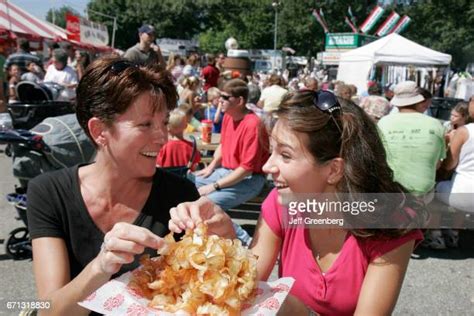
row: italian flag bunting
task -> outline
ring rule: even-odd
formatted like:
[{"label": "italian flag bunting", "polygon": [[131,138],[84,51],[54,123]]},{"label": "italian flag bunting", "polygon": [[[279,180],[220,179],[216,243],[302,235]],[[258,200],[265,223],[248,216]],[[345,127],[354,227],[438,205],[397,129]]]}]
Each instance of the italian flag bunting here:
[{"label": "italian flag bunting", "polygon": [[402,17],[397,24],[390,33],[398,33],[398,34],[404,31],[411,22],[411,18],[410,18],[406,15]]},{"label": "italian flag bunting", "polygon": [[324,30],[325,33],[328,33],[329,31],[328,27],[323,17],[324,17],[322,10],[322,8],[319,13],[315,8],[312,12],[313,15]]},{"label": "italian flag bunting", "polygon": [[376,35],[382,37],[390,33],[391,30],[393,29],[400,18],[400,15],[397,13],[396,12],[392,12],[382,25],[380,26],[376,32]]},{"label": "italian flag bunting", "polygon": [[384,12],[384,10],[381,6],[376,6],[371,12],[370,14],[363,23],[360,27],[360,30],[364,33],[368,33],[377,23],[382,16]]},{"label": "italian flag bunting", "polygon": [[352,22],[349,18],[349,17],[346,16],[345,19],[345,23],[352,29],[353,33],[358,33],[358,29],[357,28]]}]

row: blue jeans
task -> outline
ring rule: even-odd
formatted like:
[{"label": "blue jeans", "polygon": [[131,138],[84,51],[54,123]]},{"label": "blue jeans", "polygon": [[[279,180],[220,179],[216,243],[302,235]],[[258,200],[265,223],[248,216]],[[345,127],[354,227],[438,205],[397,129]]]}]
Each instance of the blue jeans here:
[{"label": "blue jeans", "polygon": [[[264,186],[265,182],[265,176],[262,174],[252,174],[233,186],[224,188],[219,191],[215,191],[206,196],[216,204],[220,206],[223,210],[227,210],[237,206],[251,199],[259,194]],[[214,183],[218,180],[223,178],[232,172],[234,169],[218,168],[207,178],[199,177],[195,177],[195,183],[198,188],[205,185]],[[234,223],[234,228],[236,231],[237,238],[247,245],[251,242],[251,238],[247,232],[239,225]]]}]

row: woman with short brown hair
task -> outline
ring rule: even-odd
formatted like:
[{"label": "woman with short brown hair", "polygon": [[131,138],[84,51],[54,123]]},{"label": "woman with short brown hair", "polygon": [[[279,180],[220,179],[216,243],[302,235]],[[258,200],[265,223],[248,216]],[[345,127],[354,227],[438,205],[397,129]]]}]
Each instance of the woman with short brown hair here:
[{"label": "woman with short brown hair", "polygon": [[33,265],[39,299],[51,301],[51,309],[42,312],[57,315],[84,315],[90,312],[77,304],[115,275],[128,271],[138,266],[138,256],[144,252],[152,254],[163,244],[161,237],[168,233],[167,223],[170,218],[169,209],[181,202],[199,199],[199,194],[191,182],[156,168],[156,155],[167,140],[167,126],[169,111],[176,106],[177,95],[169,72],[158,72],[119,58],[104,58],[96,61],[88,67],[77,89],[77,117],[80,124],[97,148],[97,154],[94,162],[41,175],[30,182],[28,189],[28,219],[34,259]]}]

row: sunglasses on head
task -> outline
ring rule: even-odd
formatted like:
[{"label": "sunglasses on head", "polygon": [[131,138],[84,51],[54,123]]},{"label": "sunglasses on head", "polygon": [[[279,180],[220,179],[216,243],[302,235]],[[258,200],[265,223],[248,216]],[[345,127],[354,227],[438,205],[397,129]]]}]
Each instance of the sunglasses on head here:
[{"label": "sunglasses on head", "polygon": [[324,113],[328,113],[332,118],[338,129],[342,134],[342,130],[337,122],[334,117],[333,112],[336,111],[342,112],[342,108],[336,96],[332,92],[324,90],[319,91],[315,92],[313,100],[313,105]]},{"label": "sunglasses on head", "polygon": [[116,62],[111,65],[110,70],[114,75],[117,75],[124,71],[125,70],[131,67],[135,68],[139,68],[139,65],[130,61],[126,60],[120,60]]}]

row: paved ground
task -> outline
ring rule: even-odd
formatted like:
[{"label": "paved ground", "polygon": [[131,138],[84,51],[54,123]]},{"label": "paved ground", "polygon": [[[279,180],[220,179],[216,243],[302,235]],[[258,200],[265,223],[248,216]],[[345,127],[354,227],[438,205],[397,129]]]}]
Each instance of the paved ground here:
[{"label": "paved ground", "polygon": [[[465,250],[455,249],[440,252],[421,250],[416,253],[411,261],[394,315],[474,315],[474,250]],[[6,302],[19,299],[28,300],[34,299],[35,295],[34,282],[32,274],[32,264],[31,260],[14,261],[5,254],[5,241],[8,237],[9,232],[23,224],[15,218],[16,214],[12,206],[6,203],[4,198],[5,194],[11,192],[16,182],[11,175],[11,164],[9,158],[5,157],[2,152],[3,146],[0,145],[0,212],[1,216],[0,227],[0,315],[16,315],[6,309]],[[251,220],[242,221],[246,228],[250,228],[256,222]]]}]

